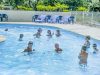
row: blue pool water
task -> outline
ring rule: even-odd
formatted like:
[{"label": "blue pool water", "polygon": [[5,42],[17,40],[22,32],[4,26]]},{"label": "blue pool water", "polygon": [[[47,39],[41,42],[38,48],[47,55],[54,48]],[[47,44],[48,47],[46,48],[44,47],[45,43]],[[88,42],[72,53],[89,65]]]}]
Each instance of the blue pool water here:
[{"label": "blue pool water", "polygon": [[[0,27],[0,35],[4,35],[7,38],[5,42],[0,43],[0,75],[100,75],[100,53],[94,55],[92,52],[93,52],[92,45],[91,47],[88,51],[89,54],[88,59],[88,64],[87,68],[84,69],[79,67],[78,61],[79,63],[78,56],[80,52],[82,44],[83,45],[85,37],[65,30],[53,27],[41,26],[23,25],[17,25],[19,24],[13,25],[1,24]],[[36,51],[31,55],[26,55],[23,53],[21,52],[27,47],[27,43],[30,41],[33,41],[33,47]],[[49,29],[53,31],[51,32],[56,32],[54,31],[58,29],[62,31],[61,32],[62,36],[58,38],[55,36],[54,36],[50,39],[48,39],[46,35],[47,35],[47,30]],[[42,28],[43,30],[42,35],[40,39],[35,39],[33,35],[35,33],[36,33],[38,28]],[[55,53],[54,48],[55,50],[54,45],[55,43],[59,43],[61,48],[63,49],[63,52],[60,54]],[[90,40],[91,44],[96,43],[97,43],[99,50],[100,48],[100,41],[99,41],[92,39]],[[19,33],[20,34],[23,33],[24,35],[23,41],[18,41],[19,37]],[[5,28],[8,28],[9,30],[8,32],[4,32]]]}]

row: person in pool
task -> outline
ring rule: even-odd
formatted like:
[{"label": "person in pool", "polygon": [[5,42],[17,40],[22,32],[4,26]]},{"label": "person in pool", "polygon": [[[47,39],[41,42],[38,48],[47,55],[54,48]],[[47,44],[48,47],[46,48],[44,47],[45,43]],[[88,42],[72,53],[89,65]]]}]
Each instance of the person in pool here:
[{"label": "person in pool", "polygon": [[40,38],[42,31],[42,29],[40,27],[37,31],[37,33],[32,36],[35,36],[36,38]]},{"label": "person in pool", "polygon": [[58,37],[62,36],[61,35],[60,30],[56,30],[56,34],[54,34]]},{"label": "person in pool", "polygon": [[32,51],[32,47],[33,43],[32,41],[29,41],[27,48],[22,52],[24,52],[33,53],[31,52],[36,50],[33,49]]},{"label": "person in pool", "polygon": [[90,36],[86,36],[84,46],[86,46],[86,48],[90,48]]},{"label": "person in pool", "polygon": [[6,28],[5,31],[8,31],[8,28]]},{"label": "person in pool", "polygon": [[19,39],[19,41],[23,41],[22,40],[24,36],[23,34],[20,34]]},{"label": "person in pool", "polygon": [[88,54],[86,51],[87,47],[86,49],[86,46],[82,46],[82,48],[81,52],[78,57],[80,61],[79,60],[79,65],[81,66],[85,66],[83,67],[87,66],[87,62]]},{"label": "person in pool", "polygon": [[57,53],[61,53],[62,51],[62,49],[60,48],[58,43],[56,43],[55,46],[55,52]]},{"label": "person in pool", "polygon": [[98,53],[99,49],[98,51],[97,44],[93,44],[93,50],[94,48],[93,54],[94,54]]},{"label": "person in pool", "polygon": [[55,34],[50,31],[52,30],[48,30],[47,32],[47,36],[50,38]]}]

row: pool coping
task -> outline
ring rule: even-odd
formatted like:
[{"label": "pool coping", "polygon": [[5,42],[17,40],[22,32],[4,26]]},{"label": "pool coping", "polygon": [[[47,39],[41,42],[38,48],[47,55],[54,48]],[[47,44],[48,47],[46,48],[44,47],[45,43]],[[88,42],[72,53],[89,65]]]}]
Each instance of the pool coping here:
[{"label": "pool coping", "polygon": [[65,30],[73,32],[84,36],[89,35],[93,38],[100,41],[100,36],[99,31],[100,33],[100,28],[87,26],[86,25],[74,24],[60,24],[46,23],[41,23],[27,22],[0,22],[0,24],[25,24],[23,25],[28,24],[35,25],[48,26],[60,28]]}]

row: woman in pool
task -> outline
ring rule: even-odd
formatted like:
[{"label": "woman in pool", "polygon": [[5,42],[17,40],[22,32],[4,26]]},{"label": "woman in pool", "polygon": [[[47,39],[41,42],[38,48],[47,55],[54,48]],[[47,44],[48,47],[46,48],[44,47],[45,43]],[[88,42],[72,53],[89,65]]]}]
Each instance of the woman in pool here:
[{"label": "woman in pool", "polygon": [[89,39],[90,41],[90,36],[86,36],[84,46],[86,46],[86,48],[90,48],[90,43]]},{"label": "woman in pool", "polygon": [[94,54],[98,53],[99,49],[98,51],[97,44],[93,44],[93,50],[94,48],[93,54]]},{"label": "woman in pool", "polygon": [[55,52],[57,53],[61,53],[62,51],[62,49],[60,48],[58,43],[56,43],[55,46]]},{"label": "woman in pool", "polygon": [[86,46],[82,46],[82,48],[81,52],[78,57],[80,61],[79,60],[79,65],[81,66],[85,66],[83,67],[87,66],[87,62],[88,54],[86,51],[87,47],[86,49]]},{"label": "woman in pool", "polygon": [[35,36],[36,38],[40,38],[42,31],[42,29],[40,27],[37,31],[37,33],[32,36]]},{"label": "woman in pool", "polygon": [[55,34],[50,31],[52,30],[48,30],[47,32],[47,36],[50,38]]},{"label": "woman in pool", "polygon": [[23,41],[22,40],[24,36],[23,34],[20,34],[19,39],[19,41]]},{"label": "woman in pool", "polygon": [[27,48],[23,51],[25,52],[32,53],[33,50],[34,52],[34,48],[32,51],[32,47],[33,43],[32,41],[29,41]]},{"label": "woman in pool", "polygon": [[56,34],[54,34],[58,37],[62,36],[61,35],[60,30],[56,30]]}]

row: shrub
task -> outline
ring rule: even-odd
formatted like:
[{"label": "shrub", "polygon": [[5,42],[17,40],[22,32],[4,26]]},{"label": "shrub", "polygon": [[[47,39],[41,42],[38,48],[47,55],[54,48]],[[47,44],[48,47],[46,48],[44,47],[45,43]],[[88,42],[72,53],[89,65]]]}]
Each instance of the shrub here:
[{"label": "shrub", "polygon": [[77,10],[80,11],[87,11],[89,10],[85,7],[78,7]]},{"label": "shrub", "polygon": [[30,11],[34,9],[28,7],[22,6],[17,6],[17,9],[20,10],[29,10]]}]

